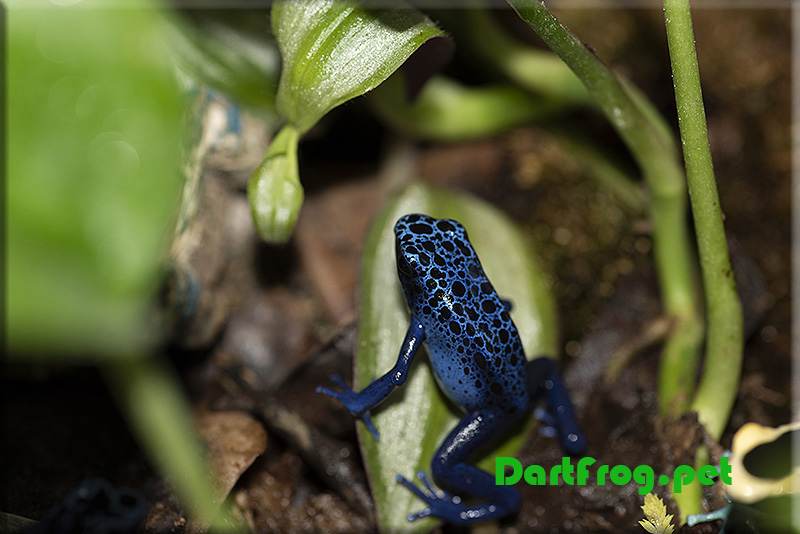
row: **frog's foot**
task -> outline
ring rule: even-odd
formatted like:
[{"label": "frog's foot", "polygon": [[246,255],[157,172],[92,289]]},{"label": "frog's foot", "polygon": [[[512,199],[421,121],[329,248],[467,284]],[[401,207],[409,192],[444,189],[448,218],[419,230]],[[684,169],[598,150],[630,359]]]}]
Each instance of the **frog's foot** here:
[{"label": "frog's foot", "polygon": [[350,389],[340,375],[334,375],[330,378],[343,391],[335,391],[327,387],[319,386],[316,388],[316,392],[325,394],[341,402],[353,415],[362,419],[373,436],[375,440],[379,440],[379,434],[372,421],[368,410],[371,406],[365,404],[364,399],[365,396]]},{"label": "frog's foot", "polygon": [[533,412],[533,417],[542,423],[542,428],[539,432],[543,435],[546,435],[550,437],[556,436],[558,431],[556,427],[558,423],[556,418],[552,413],[542,406],[537,406]]},{"label": "frog's foot", "polygon": [[546,357],[540,357],[528,362],[526,371],[529,391],[533,391],[538,398],[544,396],[548,407],[547,411],[536,410],[534,415],[545,423],[541,433],[548,435],[555,433],[560,439],[562,445],[567,452],[572,455],[581,454],[586,448],[586,440],[581,431],[570,398],[554,361]]},{"label": "frog's foot", "polygon": [[416,474],[428,492],[423,491],[414,484],[401,475],[397,475],[396,479],[415,494],[429,506],[421,511],[407,515],[408,521],[414,521],[423,517],[432,516],[440,518],[453,523],[462,523],[469,518],[470,511],[462,502],[460,497],[450,495],[446,492],[442,490],[436,491],[432,486],[427,477],[423,471],[420,471]]}]

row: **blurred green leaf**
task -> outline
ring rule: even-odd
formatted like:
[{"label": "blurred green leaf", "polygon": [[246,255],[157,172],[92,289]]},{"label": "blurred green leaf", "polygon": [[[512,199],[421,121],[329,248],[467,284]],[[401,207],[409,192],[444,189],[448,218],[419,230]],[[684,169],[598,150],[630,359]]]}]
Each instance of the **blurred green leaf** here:
[{"label": "blurred green leaf", "polygon": [[427,40],[444,34],[432,21],[416,10],[401,6],[393,9],[367,10],[350,0],[287,0],[275,2],[272,12],[273,29],[280,48],[283,64],[277,98],[278,112],[303,134],[333,108],[376,87],[401,65]]},{"label": "blurred green leaf", "polygon": [[533,121],[547,117],[559,112],[560,108],[540,98],[535,98],[523,90],[509,84],[500,84],[481,86],[466,86],[443,76],[436,76],[427,83],[413,102],[409,102],[405,94],[403,72],[398,72],[367,96],[377,115],[398,131],[417,138],[439,141],[458,141],[480,138],[498,134]]},{"label": "blurred green leaf", "polygon": [[101,358],[122,354],[140,354],[160,337],[158,329],[148,322],[178,198],[180,107],[168,50],[163,41],[163,20],[152,2],[141,2],[141,8],[110,9],[111,1],[86,0],[78,6],[66,8],[43,2],[13,2],[9,13],[8,56],[8,272],[8,340],[11,353]]},{"label": "blurred green leaf", "polygon": [[[392,368],[395,363],[408,326],[407,306],[397,277],[393,226],[400,216],[410,213],[425,213],[438,218],[451,218],[463,223],[487,273],[500,295],[513,301],[512,317],[519,331],[527,355],[557,355],[557,331],[555,307],[547,278],[536,265],[535,256],[526,238],[505,215],[479,199],[462,193],[445,192],[415,182],[387,205],[374,223],[366,244],[362,272],[360,329],[356,368],[356,386],[359,391]],[[422,532],[432,529],[435,520],[427,519],[409,523],[405,516],[424,507],[424,503],[395,480],[398,473],[413,481],[419,469],[429,472],[431,457],[461,416],[452,410],[439,389],[428,365],[418,361],[413,365],[407,382],[373,413],[373,420],[380,434],[380,440],[376,442],[364,425],[359,422],[359,434],[377,506],[380,529],[385,532]],[[495,455],[514,455],[526,433],[522,430],[488,455],[481,467],[493,471]]]},{"label": "blurred green leaf", "polygon": [[578,76],[553,52],[531,46],[517,40],[486,9],[452,10],[450,16],[463,23],[455,27],[464,27],[464,40],[477,57],[482,57],[495,69],[499,70],[521,87],[535,94],[561,108],[568,109],[572,107],[594,104],[586,88]]},{"label": "blurred green leaf", "polygon": [[[208,10],[191,11],[186,19],[178,21],[171,35],[170,46],[182,71],[189,76],[201,82],[224,92],[240,103],[274,114],[275,99],[280,71],[280,58],[277,46],[270,32],[264,31],[263,24],[268,24],[268,14],[241,10],[214,11]],[[254,18],[259,21],[260,33],[253,33],[250,27]]]}]

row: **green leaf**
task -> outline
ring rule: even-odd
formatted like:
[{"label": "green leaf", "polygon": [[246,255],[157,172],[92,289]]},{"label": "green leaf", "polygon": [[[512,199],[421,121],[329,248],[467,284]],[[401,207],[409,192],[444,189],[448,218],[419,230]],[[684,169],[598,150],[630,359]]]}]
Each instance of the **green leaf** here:
[{"label": "green leaf", "polygon": [[[275,98],[280,71],[280,58],[277,46],[270,33],[264,31],[263,25],[268,19],[265,13],[240,10],[213,11],[209,10],[199,10],[185,13],[186,19],[176,21],[174,30],[170,35],[170,46],[178,64],[185,75],[228,94],[240,104],[251,106],[274,115]],[[260,31],[256,34],[250,26],[254,26]]]},{"label": "green leaf", "polygon": [[297,157],[297,149],[300,133],[291,125],[285,125],[273,140],[264,159],[250,179],[247,190],[253,218],[260,236],[267,242],[278,243],[287,241],[294,226],[304,198],[304,192],[299,180]]},{"label": "green leaf", "polygon": [[[440,191],[415,182],[386,206],[375,222],[366,243],[362,273],[360,328],[356,368],[356,387],[360,390],[393,367],[408,326],[408,311],[396,273],[393,225],[400,216],[413,212],[425,213],[438,218],[452,218],[463,223],[488,275],[500,294],[513,300],[512,315],[528,355],[556,355],[557,340],[555,307],[546,276],[536,267],[534,255],[526,238],[499,210],[468,194]],[[406,515],[424,507],[423,503],[394,479],[398,473],[413,481],[419,469],[430,472],[430,459],[459,418],[442,395],[423,356],[413,365],[406,384],[393,393],[389,400],[373,412],[373,420],[380,434],[380,441],[376,441],[360,422],[359,434],[376,501],[380,529],[385,532],[427,532],[435,522],[431,518],[408,523]],[[495,455],[513,455],[525,435],[521,432],[501,449],[490,453],[482,467],[493,471]]]},{"label": "green leaf", "polygon": [[158,340],[159,332],[150,321],[168,239],[172,234],[179,189],[180,103],[168,49],[163,41],[164,23],[153,2],[142,2],[140,8],[115,9],[111,1],[86,0],[79,6],[66,8],[43,2],[14,2],[8,18],[8,129],[7,235],[8,341],[12,354],[80,358],[106,358],[122,354],[140,354]]},{"label": "green leaf", "polygon": [[559,108],[540,98],[535,98],[523,90],[509,84],[501,84],[481,86],[466,86],[443,76],[436,76],[427,83],[413,102],[409,102],[405,94],[403,73],[399,72],[369,94],[369,100],[378,115],[395,129],[414,137],[438,141],[457,141],[486,137],[504,132],[519,126],[557,113]]},{"label": "green leaf", "polygon": [[272,10],[273,29],[280,48],[283,64],[277,97],[278,113],[296,127],[302,135],[331,109],[376,87],[409,58],[420,46],[431,38],[444,35],[433,22],[416,10],[408,8],[366,10],[353,1],[343,0],[283,0],[275,3]]}]

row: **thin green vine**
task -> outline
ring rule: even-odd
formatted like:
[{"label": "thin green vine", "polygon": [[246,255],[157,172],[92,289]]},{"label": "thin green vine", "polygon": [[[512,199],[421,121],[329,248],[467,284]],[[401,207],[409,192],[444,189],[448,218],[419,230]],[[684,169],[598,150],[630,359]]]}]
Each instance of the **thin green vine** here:
[{"label": "thin green vine", "polygon": [[[707,326],[705,368],[691,407],[714,440],[720,438],[727,422],[737,393],[741,374],[743,341],[743,317],[729,256],[708,138],[689,0],[664,0],[663,4],[682,144],[700,261],[706,307]],[[696,483],[686,488],[684,493],[674,495],[684,515],[699,512],[699,502],[702,495],[700,486]],[[697,465],[705,463],[708,457],[707,450],[698,451]]]},{"label": "thin green vine", "polygon": [[686,182],[679,161],[677,148],[667,126],[649,102],[631,85],[616,77],[610,69],[599,60],[595,54],[556,19],[541,2],[534,0],[507,0],[517,13],[562,60],[576,73],[627,146],[638,163],[650,193],[650,213],[653,226],[654,253],[665,310],[677,319],[677,327],[663,348],[659,381],[659,389],[662,412],[680,413],[688,407],[694,384],[693,378],[700,352],[703,330],[700,299],[695,288],[694,261],[686,220]]},{"label": "thin green vine", "polygon": [[664,12],[672,67],[676,101],[692,210],[695,226],[706,305],[707,333],[705,371],[692,406],[701,421],[715,439],[719,439],[727,421],[737,392],[741,369],[743,341],[743,323],[741,306],[730,261],[710,150],[695,47],[689,0],[663,0]]}]

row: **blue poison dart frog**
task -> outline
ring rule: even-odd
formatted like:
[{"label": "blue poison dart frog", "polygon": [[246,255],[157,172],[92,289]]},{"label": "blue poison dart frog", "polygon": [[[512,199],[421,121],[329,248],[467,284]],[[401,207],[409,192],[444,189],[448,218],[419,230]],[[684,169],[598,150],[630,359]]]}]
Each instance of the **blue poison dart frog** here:
[{"label": "blue poison dart frog", "polygon": [[[342,389],[341,393],[321,386],[316,390],[337,399],[354,415],[362,418],[376,439],[378,435],[368,411],[383,402],[395,388],[405,383],[411,362],[422,342],[427,342],[432,369],[441,388],[452,401],[467,412],[432,458],[431,469],[436,482],[454,492],[452,496],[434,489],[423,472],[418,473],[424,490],[398,474],[397,479],[427,504],[427,508],[408,516],[409,522],[430,515],[458,524],[503,517],[517,510],[520,503],[519,492],[511,486],[496,485],[494,477],[471,464],[473,454],[525,415],[543,397],[547,402],[552,421],[564,447],[571,454],[581,453],[587,444],[578,426],[571,402],[553,360],[543,357],[530,361],[526,359],[517,330],[509,314],[511,304],[501,299],[488,279],[462,225],[454,220],[438,220],[425,215],[411,214],[400,218],[395,225],[397,270],[410,310],[410,324],[394,368],[360,392],[353,392],[338,375],[331,378]],[[466,506],[461,497],[475,498],[480,504]]]}]

